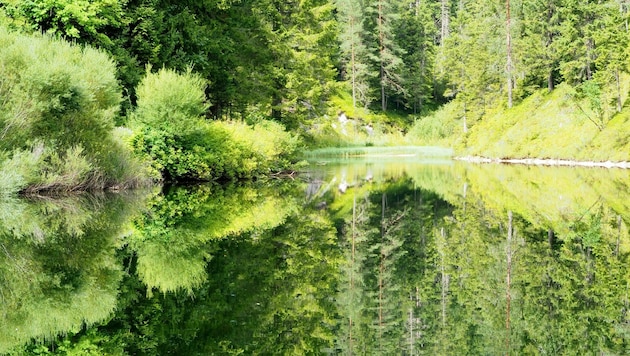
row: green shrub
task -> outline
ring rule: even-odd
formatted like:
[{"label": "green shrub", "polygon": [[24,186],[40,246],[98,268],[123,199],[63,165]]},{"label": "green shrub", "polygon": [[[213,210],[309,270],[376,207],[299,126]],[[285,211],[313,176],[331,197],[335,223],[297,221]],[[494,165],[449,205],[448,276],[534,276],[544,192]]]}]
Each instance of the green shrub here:
[{"label": "green shrub", "polygon": [[229,131],[233,140],[241,146],[241,150],[249,153],[243,153],[257,160],[256,165],[256,169],[261,172],[272,170],[280,170],[288,167],[294,158],[300,144],[299,137],[286,131],[283,125],[274,121],[262,120],[257,123],[253,126],[249,126],[243,123],[238,122],[220,123],[215,123],[216,126],[225,126]]},{"label": "green shrub", "polygon": [[98,155],[99,150],[106,148],[108,143],[103,141],[113,128],[114,117],[117,113],[121,97],[120,91],[115,76],[115,65],[106,55],[93,49],[80,47],[46,37],[17,35],[0,29],[0,62],[1,94],[4,99],[1,104],[0,124],[4,136],[0,147],[4,149],[22,148],[36,140],[53,143],[56,148],[65,149],[78,145],[84,146],[87,154]]},{"label": "green shrub", "polygon": [[140,183],[144,179],[133,172],[143,172],[141,165],[131,154],[130,147],[117,140],[113,134],[115,117],[118,113],[121,94],[115,75],[115,64],[107,55],[89,47],[81,47],[45,36],[30,36],[15,34],[0,27],[0,125],[0,152],[4,152],[4,160],[0,169],[8,180],[3,185],[5,191],[34,190],[68,190],[101,188],[113,186],[126,186]]},{"label": "green shrub", "polygon": [[410,143],[428,145],[441,145],[452,146],[456,136],[462,135],[464,122],[462,118],[464,114],[462,106],[456,102],[446,104],[436,111],[426,116],[420,118],[415,122],[406,135],[406,140]]},{"label": "green shrub", "polygon": [[169,181],[195,180],[240,179],[250,179],[273,170],[281,169],[289,164],[298,146],[299,140],[285,131],[283,126],[277,123],[260,119],[252,126],[238,122],[208,122],[201,117],[207,108],[204,98],[204,81],[190,72],[179,74],[170,70],[163,69],[155,73],[149,73],[138,88],[138,107],[131,115],[130,120],[136,133],[133,142],[134,149],[150,161],[154,172]]},{"label": "green shrub", "polygon": [[137,107],[133,118],[136,123],[140,123],[157,130],[161,130],[172,134],[183,135],[195,132],[202,121],[202,116],[206,111],[208,107],[205,101],[205,80],[189,71],[183,74],[179,74],[173,70],[162,69],[155,73],[151,73],[148,67],[148,73],[137,88]]},{"label": "green shrub", "polygon": [[24,189],[29,183],[35,179],[36,175],[37,169],[41,164],[43,158],[41,150],[35,150],[31,151],[23,150],[14,150],[10,158],[6,152],[0,157],[0,196],[5,195],[9,195]]}]

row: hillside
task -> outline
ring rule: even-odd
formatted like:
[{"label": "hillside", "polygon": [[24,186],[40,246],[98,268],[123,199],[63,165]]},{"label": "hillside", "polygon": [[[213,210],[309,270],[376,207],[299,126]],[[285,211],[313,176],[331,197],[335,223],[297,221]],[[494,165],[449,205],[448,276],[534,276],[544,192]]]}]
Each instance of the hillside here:
[{"label": "hillside", "polygon": [[[434,144],[454,147],[456,155],[495,158],[526,158],[559,159],[602,162],[607,161],[621,162],[630,160],[630,108],[625,105],[620,113],[616,113],[614,108],[594,107],[588,98],[581,98],[575,94],[575,89],[563,83],[550,93],[545,89],[538,91],[510,109],[502,108],[490,109],[478,119],[468,123],[468,132],[464,132],[462,114],[457,101],[447,104],[434,113],[418,121],[408,134],[408,140],[420,144]],[[623,82],[624,102],[626,101],[629,83],[627,79]]]}]

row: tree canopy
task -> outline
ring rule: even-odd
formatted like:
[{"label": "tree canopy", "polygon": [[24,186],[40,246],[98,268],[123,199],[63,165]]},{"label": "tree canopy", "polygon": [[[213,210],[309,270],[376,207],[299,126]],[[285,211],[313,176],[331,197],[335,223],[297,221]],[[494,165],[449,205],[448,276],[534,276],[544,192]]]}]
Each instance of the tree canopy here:
[{"label": "tree canopy", "polygon": [[[541,86],[552,90],[562,82],[576,86],[592,80],[601,88],[607,82],[619,82],[620,75],[628,71],[628,4],[619,0],[593,1],[558,0],[514,1],[509,2],[456,0],[378,1],[341,0],[285,1],[268,0],[240,1],[235,0],[192,2],[149,0],[110,0],[88,1],[49,0],[39,2],[13,0],[2,2],[0,19],[5,26],[24,31],[39,31],[103,49],[113,56],[125,97],[124,107],[135,106],[136,88],[147,70],[173,69],[180,72],[191,71],[207,84],[208,117],[248,117],[262,113],[294,128],[306,120],[326,114],[326,102],[340,82],[348,84],[355,105],[385,111],[393,109],[409,113],[417,113],[455,99],[474,114],[483,114],[484,107],[509,102],[508,94],[518,102]],[[621,93],[610,93],[616,111],[622,110]]]}]

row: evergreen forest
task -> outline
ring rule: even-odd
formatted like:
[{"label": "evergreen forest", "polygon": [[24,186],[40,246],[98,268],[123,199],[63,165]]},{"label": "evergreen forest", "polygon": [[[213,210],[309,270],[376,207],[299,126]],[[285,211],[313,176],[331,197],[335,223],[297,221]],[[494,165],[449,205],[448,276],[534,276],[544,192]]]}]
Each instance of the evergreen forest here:
[{"label": "evergreen forest", "polygon": [[150,180],[207,180],[248,178],[285,170],[301,147],[387,145],[436,145],[455,149],[456,154],[497,158],[543,158],[620,162],[629,161],[630,145],[626,102],[630,85],[628,47],[630,36],[627,0],[586,1],[568,0],[505,1],[429,0],[310,0],[306,1],[242,0],[175,1],[161,0],[3,0],[0,5],[2,83],[1,150],[3,191],[73,190],[86,188],[139,186]]}]

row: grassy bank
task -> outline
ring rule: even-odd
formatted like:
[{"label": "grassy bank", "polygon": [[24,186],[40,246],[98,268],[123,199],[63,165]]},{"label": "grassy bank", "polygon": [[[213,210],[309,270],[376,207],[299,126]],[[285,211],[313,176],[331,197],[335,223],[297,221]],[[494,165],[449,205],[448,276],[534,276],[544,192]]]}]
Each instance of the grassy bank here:
[{"label": "grassy bank", "polygon": [[[471,115],[467,118],[468,131],[464,132],[464,113],[462,104],[454,101],[444,106],[433,114],[421,119],[410,129],[407,140],[423,144],[435,144],[454,148],[457,155],[496,158],[532,158],[603,162],[608,161],[621,162],[630,161],[630,108],[624,106],[621,112],[617,113],[614,107],[614,99],[603,94],[595,98],[580,95],[580,90],[563,83],[550,93],[545,89],[536,92],[510,109],[504,108],[487,108],[483,114],[476,118]],[[630,81],[626,77],[622,86],[622,101],[626,101]]]},{"label": "grassy bank", "polygon": [[490,115],[473,128],[465,140],[466,147],[460,147],[462,153],[470,155],[503,158],[525,158],[530,157],[541,158],[604,161],[630,161],[630,109],[626,108],[620,113],[612,115],[608,118],[599,116],[596,109],[592,108],[587,101],[574,98],[573,89],[567,85],[562,85],[549,94],[545,91],[538,92],[511,109],[497,112]]},{"label": "grassy bank", "polygon": [[407,135],[407,130],[418,116],[410,115],[394,110],[389,110],[383,113],[363,107],[353,107],[351,95],[347,89],[339,88],[335,94],[330,99],[328,103],[328,112],[324,115],[312,120],[302,127],[302,134],[309,148],[361,147],[374,146],[381,147],[410,145],[414,146],[423,145],[421,141]]}]

